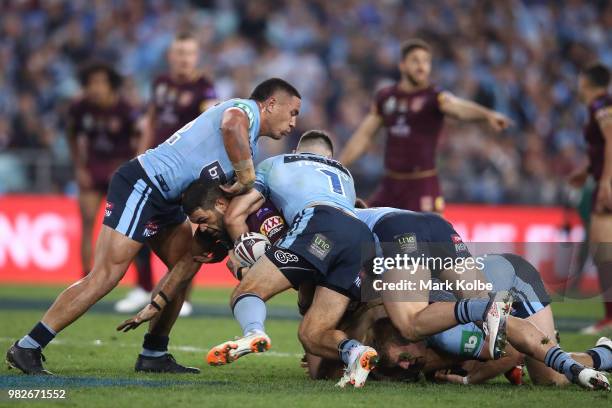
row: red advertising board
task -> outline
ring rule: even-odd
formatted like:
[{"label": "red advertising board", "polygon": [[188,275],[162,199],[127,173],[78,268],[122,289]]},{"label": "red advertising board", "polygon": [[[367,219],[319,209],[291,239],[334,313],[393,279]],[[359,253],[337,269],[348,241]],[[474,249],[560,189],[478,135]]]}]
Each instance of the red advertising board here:
[{"label": "red advertising board", "polygon": [[[78,207],[74,199],[61,196],[0,196],[0,282],[43,283],[69,283],[82,277],[79,256],[81,234]],[[578,242],[582,240],[584,231],[576,214],[556,207],[538,207],[449,205],[444,215],[454,226],[465,242],[483,242],[496,243],[490,252],[512,252],[522,254],[538,267],[547,280],[555,280],[555,254],[548,250],[551,246],[531,244],[535,242]],[[235,284],[235,280],[225,268],[224,263],[204,267],[196,277],[196,284],[211,286],[230,286]],[[157,279],[165,272],[165,267],[158,259],[153,260],[153,269]],[[135,278],[132,266],[122,283],[133,283]],[[591,273],[584,284],[591,289],[596,287],[596,282]]]}]

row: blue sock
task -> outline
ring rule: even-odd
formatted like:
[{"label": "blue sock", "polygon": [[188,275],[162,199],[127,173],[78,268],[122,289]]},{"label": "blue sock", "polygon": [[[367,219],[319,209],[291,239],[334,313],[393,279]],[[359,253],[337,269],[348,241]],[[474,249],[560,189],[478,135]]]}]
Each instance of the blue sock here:
[{"label": "blue sock", "polygon": [[483,321],[486,310],[489,303],[489,299],[481,299],[466,299],[458,301],[455,305],[454,311],[456,320],[461,324],[465,324],[478,321]]},{"label": "blue sock", "polygon": [[358,341],[353,339],[344,339],[338,346],[338,347],[340,358],[347,366],[349,363],[349,359],[350,353],[352,349],[361,345],[362,344]]},{"label": "blue sock", "polygon": [[147,357],[153,357],[155,358],[163,356],[167,354],[169,340],[169,336],[163,336],[146,333],[144,337],[143,348],[140,354]]},{"label": "blue sock", "polygon": [[29,348],[34,349],[39,348],[43,349],[56,336],[56,332],[48,326],[42,322],[38,322],[34,327],[28,334],[18,341],[17,346],[24,348]]},{"label": "blue sock", "polygon": [[574,374],[572,371],[572,366],[578,366],[579,368],[583,368],[583,366],[571,358],[569,354],[565,352],[558,346],[555,346],[547,351],[544,362],[547,366],[552,368],[558,372],[564,374],[572,383],[574,380]]},{"label": "blue sock", "polygon": [[605,371],[612,370],[612,350],[607,346],[597,346],[593,348],[588,350],[587,353],[592,357],[593,361],[593,368],[597,370],[603,370]]},{"label": "blue sock", "polygon": [[243,336],[253,331],[264,332],[264,324],[267,312],[266,306],[263,300],[259,296],[248,293],[238,297],[234,303],[233,308],[233,313],[235,318],[239,323],[243,331]]}]

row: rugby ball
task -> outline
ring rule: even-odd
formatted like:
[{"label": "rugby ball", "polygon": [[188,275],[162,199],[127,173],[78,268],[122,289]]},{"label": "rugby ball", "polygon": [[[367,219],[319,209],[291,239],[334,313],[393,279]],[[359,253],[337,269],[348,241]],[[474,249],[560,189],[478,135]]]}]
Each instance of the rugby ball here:
[{"label": "rugby ball", "polygon": [[253,232],[248,232],[241,235],[236,241],[234,247],[234,253],[241,266],[250,267],[262,256],[271,245],[267,237],[259,233]]}]

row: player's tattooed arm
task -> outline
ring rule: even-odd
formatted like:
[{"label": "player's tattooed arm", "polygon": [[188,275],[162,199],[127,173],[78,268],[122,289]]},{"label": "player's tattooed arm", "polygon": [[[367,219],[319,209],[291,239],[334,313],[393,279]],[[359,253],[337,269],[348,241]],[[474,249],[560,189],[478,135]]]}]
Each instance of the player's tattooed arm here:
[{"label": "player's tattooed arm", "polygon": [[455,96],[448,92],[441,92],[438,96],[438,101],[440,109],[443,113],[447,115],[463,121],[487,121],[493,130],[498,132],[507,128],[513,124],[512,120],[506,116],[498,112],[494,111],[474,102],[461,98]]},{"label": "player's tattooed arm", "polygon": [[596,112],[596,118],[604,138],[604,157],[603,170],[602,175],[599,181],[599,187],[595,205],[595,212],[612,211],[612,106],[608,106]]},{"label": "player's tattooed arm", "polygon": [[242,194],[252,187],[255,181],[255,171],[252,159],[248,133],[249,125],[249,118],[243,110],[236,108],[229,108],[224,112],[221,123],[221,130],[225,149],[235,171],[237,179],[233,185],[220,187],[226,192],[233,195]]},{"label": "player's tattooed arm", "polygon": [[224,215],[224,221],[227,232],[232,240],[233,242],[242,234],[249,231],[246,221],[247,217],[261,207],[265,201],[263,195],[255,189],[251,189],[248,193],[236,197],[232,199]]},{"label": "player's tattooed arm", "polygon": [[382,118],[378,113],[375,105],[373,104],[369,113],[347,143],[339,157],[339,161],[347,167],[360,158],[369,146],[383,123]]}]

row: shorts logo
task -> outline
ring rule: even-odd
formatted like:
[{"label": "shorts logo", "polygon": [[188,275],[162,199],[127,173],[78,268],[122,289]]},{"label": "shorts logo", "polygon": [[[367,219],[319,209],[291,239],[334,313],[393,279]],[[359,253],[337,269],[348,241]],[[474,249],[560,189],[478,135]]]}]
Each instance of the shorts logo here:
[{"label": "shorts logo", "polygon": [[159,228],[157,224],[152,221],[150,221],[145,224],[144,232],[143,230],[143,236],[146,237],[151,237],[158,233],[158,228]]},{"label": "shorts logo", "polygon": [[322,261],[330,252],[332,248],[332,244],[328,238],[321,234],[316,234],[311,243],[308,249],[309,252],[314,255]]},{"label": "shorts logo", "polygon": [[461,356],[468,356],[472,357],[479,347],[482,341],[482,333],[475,331],[468,331],[462,330],[461,348],[459,351]]},{"label": "shorts logo", "polygon": [[418,247],[416,234],[410,233],[411,234],[406,234],[395,236],[394,239],[398,244],[401,251],[407,253],[415,252]]},{"label": "shorts logo", "polygon": [[464,252],[468,250],[467,247],[458,234],[453,234],[452,233],[451,238],[455,246],[455,251],[458,252]]},{"label": "shorts logo", "polygon": [[110,217],[112,213],[113,207],[114,209],[114,204],[110,202],[107,201],[105,207],[105,217]]},{"label": "shorts logo", "polygon": [[299,258],[295,255],[281,250],[277,250],[274,252],[274,256],[277,261],[282,264],[286,264],[291,262],[295,263],[299,261]]}]

